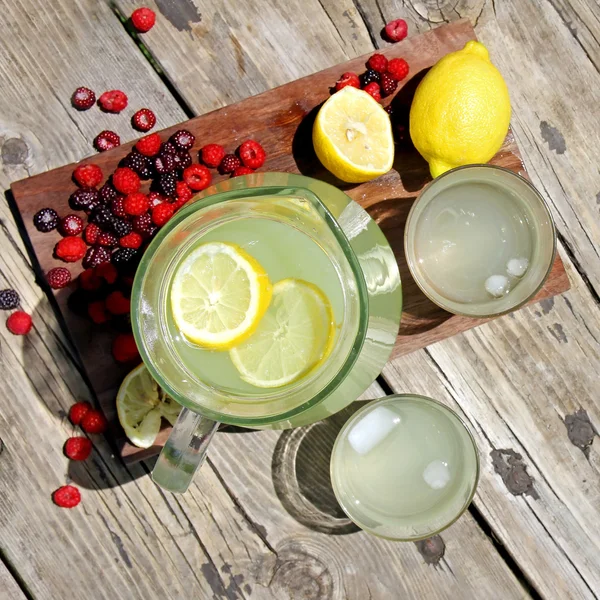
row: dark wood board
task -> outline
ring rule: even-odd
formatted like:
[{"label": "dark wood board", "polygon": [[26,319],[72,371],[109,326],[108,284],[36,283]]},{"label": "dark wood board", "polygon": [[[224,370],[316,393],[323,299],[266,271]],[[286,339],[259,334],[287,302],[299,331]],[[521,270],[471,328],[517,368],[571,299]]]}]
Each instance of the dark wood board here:
[{"label": "dark wood board", "polygon": [[[251,137],[261,142],[267,151],[268,159],[261,171],[295,172],[325,180],[338,186],[365,208],[379,224],[393,248],[399,264],[403,286],[404,303],[401,327],[393,356],[409,353],[481,324],[486,321],[451,315],[439,308],[423,295],[411,277],[403,253],[404,224],[412,203],[426,183],[431,179],[427,165],[411,145],[406,130],[399,141],[393,170],[377,180],[359,185],[346,184],[335,179],[321,166],[312,149],[311,134],[312,124],[319,107],[329,95],[332,85],[344,71],[363,72],[366,55],[193,119],[161,132],[163,139],[182,126],[196,134],[195,152],[206,143],[219,142],[232,152],[243,140]],[[66,303],[71,289],[55,291],[57,302],[99,402],[113,426],[121,454],[128,461],[140,460],[156,453],[168,435],[168,427],[164,428],[152,449],[142,450],[129,445],[117,423],[114,402],[116,391],[127,369],[115,364],[110,351],[111,341],[115,334],[108,327],[97,327],[70,312]],[[56,232],[42,234],[33,227],[32,217],[41,207],[53,207],[61,214],[69,213],[68,197],[76,187],[71,178],[74,165],[69,165],[14,183],[11,188],[41,271],[65,264],[53,259],[53,248],[60,236]],[[388,57],[404,57],[412,70],[392,101],[395,118],[406,123],[411,100],[415,89],[426,70],[444,55],[461,48],[475,36],[469,21],[459,21],[411,38],[382,50]],[[520,154],[510,131],[502,147],[491,162],[527,176]],[[558,256],[548,280],[533,302],[567,291],[570,286],[562,261]],[[112,151],[96,155],[81,162],[98,164],[106,174],[111,173],[133,144],[126,144]],[[78,263],[66,265],[75,277],[82,269]],[[224,178],[213,171],[216,182]]]}]

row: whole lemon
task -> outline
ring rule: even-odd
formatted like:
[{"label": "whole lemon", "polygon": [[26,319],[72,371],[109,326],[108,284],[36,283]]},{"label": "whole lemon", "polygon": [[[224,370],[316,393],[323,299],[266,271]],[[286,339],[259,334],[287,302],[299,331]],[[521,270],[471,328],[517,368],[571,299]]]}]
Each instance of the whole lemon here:
[{"label": "whole lemon", "polygon": [[437,177],[449,169],[462,165],[488,162],[500,148],[508,131],[511,113],[509,94],[506,84],[500,73],[490,60],[488,52],[484,45],[476,41],[469,41],[463,49],[446,55],[433,66],[418,86],[410,109],[410,136],[416,148],[429,164],[431,175]]}]

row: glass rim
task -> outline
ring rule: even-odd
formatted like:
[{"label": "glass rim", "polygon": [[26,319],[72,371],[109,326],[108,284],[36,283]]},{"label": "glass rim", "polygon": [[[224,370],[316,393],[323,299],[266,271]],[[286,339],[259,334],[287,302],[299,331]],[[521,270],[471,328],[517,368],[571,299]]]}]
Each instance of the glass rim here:
[{"label": "glass rim", "polygon": [[[553,268],[556,259],[557,249],[557,232],[554,219],[544,198],[536,188],[529,180],[518,173],[508,168],[495,165],[479,163],[460,166],[451,169],[429,182],[420,192],[411,207],[405,224],[404,239],[404,253],[411,276],[424,295],[436,305],[449,313],[475,319],[488,319],[505,315],[520,309],[530,302],[544,286]],[[481,168],[502,171],[515,177],[531,189],[539,201],[548,218],[552,235],[552,253],[549,265],[540,282],[526,298],[509,308],[496,312],[476,314],[460,311],[447,305],[439,299],[435,297],[417,274],[417,270],[414,265],[414,256],[408,249],[408,239],[410,227],[413,221],[417,206],[426,192],[440,180],[458,171],[474,169]]]},{"label": "glass rim", "polygon": [[[394,394],[369,401],[354,413],[343,426],[337,436],[332,449],[330,461],[330,478],[335,497],[344,512],[352,522],[362,530],[373,536],[391,541],[404,542],[414,542],[426,539],[438,534],[452,525],[466,512],[474,497],[479,481],[481,470],[481,463],[478,448],[473,434],[463,418],[453,409],[440,401],[430,397],[419,394],[403,393],[405,394]],[[472,446],[475,458],[475,475],[471,491],[461,508],[452,519],[440,527],[421,536],[405,537],[396,537],[383,535],[364,527],[353,518],[341,501],[336,485],[334,474],[333,457],[346,431],[356,419],[373,408],[390,401],[413,398],[437,405],[454,416],[466,431]]]}]

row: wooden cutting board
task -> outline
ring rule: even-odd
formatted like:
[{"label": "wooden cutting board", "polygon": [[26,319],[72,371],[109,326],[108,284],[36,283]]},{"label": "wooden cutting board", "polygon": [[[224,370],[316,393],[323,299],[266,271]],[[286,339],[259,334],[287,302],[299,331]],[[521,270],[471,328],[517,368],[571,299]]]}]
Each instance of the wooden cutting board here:
[{"label": "wooden cutting board", "polygon": [[[436,306],[423,295],[411,277],[403,253],[404,224],[413,201],[430,178],[428,166],[411,145],[406,131],[398,146],[393,170],[377,180],[359,185],[346,184],[335,179],[321,166],[314,153],[311,140],[312,124],[320,106],[329,96],[331,87],[344,71],[363,72],[368,54],[191,120],[161,132],[163,139],[183,126],[197,136],[193,156],[206,143],[219,142],[232,152],[244,139],[254,138],[264,146],[269,157],[261,171],[279,171],[300,173],[333,183],[364,207],[378,223],[395,251],[402,277],[404,302],[401,326],[393,356],[406,354],[476,326],[485,321],[451,315]],[[114,403],[116,392],[126,370],[114,362],[110,353],[111,341],[115,334],[109,327],[98,327],[72,313],[67,306],[70,288],[53,292],[67,328],[77,348],[94,392],[113,427],[119,450],[126,461],[140,460],[156,453],[169,435],[166,425],[152,449],[142,450],[129,444],[118,424]],[[53,248],[59,237],[58,232],[40,233],[33,226],[32,217],[42,207],[53,207],[62,215],[69,213],[68,199],[75,187],[71,177],[75,165],[69,165],[15,183],[11,186],[16,205],[28,234],[34,262],[44,273],[53,267],[64,264],[52,258]],[[414,90],[427,69],[447,53],[460,49],[475,36],[469,21],[459,21],[411,38],[382,50],[389,58],[404,57],[412,70],[392,100],[395,118],[405,125]],[[510,131],[502,148],[490,163],[527,175],[513,136]],[[565,292],[570,285],[561,260],[557,257],[549,279],[534,301]],[[134,144],[128,143],[114,150],[93,156],[82,162],[99,164],[105,174],[111,173]],[[81,264],[67,265],[74,277],[81,271]],[[214,172],[216,182],[224,178]]]}]

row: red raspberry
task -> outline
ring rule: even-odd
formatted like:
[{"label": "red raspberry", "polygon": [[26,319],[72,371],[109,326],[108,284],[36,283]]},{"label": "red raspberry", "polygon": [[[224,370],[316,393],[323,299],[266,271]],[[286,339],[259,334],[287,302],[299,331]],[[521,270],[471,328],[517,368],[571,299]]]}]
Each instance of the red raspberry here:
[{"label": "red raspberry", "polygon": [[100,107],[107,112],[118,113],[127,107],[128,101],[126,94],[119,90],[112,90],[103,93],[98,100]]},{"label": "red raspberry", "polygon": [[174,213],[174,209],[172,205],[168,203],[163,203],[152,209],[152,222],[156,225],[160,227],[167,223]]},{"label": "red raspberry", "polygon": [[92,408],[91,404],[87,401],[79,401],[71,406],[69,413],[69,419],[73,425],[79,425],[84,415]]},{"label": "red raspberry", "polygon": [[380,86],[381,84],[381,90],[384,96],[388,96],[394,93],[398,86],[398,82],[387,73],[383,73],[381,76]]},{"label": "red raspberry", "polygon": [[84,238],[87,244],[91,245],[95,244],[98,236],[101,230],[96,224],[90,223],[86,227],[84,231]]},{"label": "red raspberry", "polygon": [[29,333],[32,327],[32,320],[31,316],[23,311],[16,311],[7,318],[6,325],[8,330],[15,335],[25,335]]},{"label": "red raspberry", "polygon": [[225,155],[225,151],[222,145],[216,144],[208,144],[201,149],[200,153],[202,162],[206,165],[210,167],[216,168],[219,166]]},{"label": "red raspberry", "polygon": [[78,279],[80,287],[84,290],[89,291],[94,291],[100,288],[102,284],[102,280],[96,274],[93,269],[86,269],[81,272]]},{"label": "red raspberry", "polygon": [[191,190],[196,191],[204,190],[210,185],[212,177],[210,171],[206,166],[198,164],[193,164],[183,170],[183,178],[185,182]]},{"label": "red raspberry", "polygon": [[62,239],[56,244],[54,252],[56,256],[66,262],[76,262],[80,260],[84,257],[87,250],[86,242],[79,237],[68,236]]},{"label": "red raspberry", "polygon": [[119,243],[120,246],[123,247],[136,249],[141,246],[143,240],[141,234],[134,232],[132,232],[120,238]]},{"label": "red raspberry", "polygon": [[135,9],[131,16],[131,21],[136,30],[141,33],[146,33],[154,26],[156,17],[155,13],[150,9],[146,7]]},{"label": "red raspberry", "polygon": [[392,42],[398,42],[402,40],[407,36],[408,28],[406,21],[402,19],[398,19],[388,23],[385,27],[385,34],[388,40]]},{"label": "red raspberry", "polygon": [[55,267],[48,271],[46,278],[49,285],[52,289],[61,289],[67,286],[71,281],[71,274],[66,268],[62,267]]},{"label": "red raspberry", "polygon": [[175,201],[172,205],[174,209],[175,213],[177,211],[184,205],[189,201],[187,200],[177,198]]},{"label": "red raspberry", "polygon": [[59,224],[59,228],[61,235],[65,236],[78,236],[83,230],[83,221],[79,216],[72,214],[66,216],[61,219]]},{"label": "red raspberry", "polygon": [[188,184],[183,181],[178,181],[176,184],[176,197],[177,201],[181,201],[186,202],[191,198],[193,194],[191,189]]},{"label": "red raspberry", "polygon": [[105,130],[96,136],[94,141],[94,145],[98,151],[103,152],[114,148],[120,146],[120,137],[114,132],[109,130]]},{"label": "red raspberry", "polygon": [[387,73],[393,78],[397,81],[403,80],[407,75],[409,71],[409,65],[404,59],[400,58],[393,58],[388,63],[388,68]]},{"label": "red raspberry", "polygon": [[265,163],[266,154],[262,146],[254,140],[250,139],[242,143],[238,149],[238,154],[244,166],[254,169],[260,168]]},{"label": "red raspberry", "polygon": [[149,205],[149,201],[145,194],[138,192],[129,194],[124,201],[124,209],[125,213],[131,216],[135,216],[140,215],[148,211]]},{"label": "red raspberry", "polygon": [[54,491],[52,495],[53,500],[56,505],[63,508],[72,508],[77,506],[81,500],[81,495],[79,491],[76,487],[69,485],[65,485]]},{"label": "red raspberry", "polygon": [[234,177],[245,175],[248,175],[254,173],[254,170],[250,168],[245,166],[242,166],[235,169],[231,176]]},{"label": "red raspberry", "polygon": [[352,72],[345,72],[335,84],[335,90],[338,91],[348,86],[360,88],[360,81],[358,75]]},{"label": "red raspberry", "polygon": [[150,157],[154,156],[158,154],[161,148],[161,141],[160,137],[158,133],[154,133],[143,137],[136,143],[135,147],[142,155]]},{"label": "red raspberry", "polygon": [[112,346],[112,354],[116,361],[122,363],[130,362],[139,360],[139,353],[132,334],[120,334],[115,339]]},{"label": "red raspberry", "polygon": [[103,414],[99,410],[92,409],[86,413],[82,419],[81,424],[82,429],[87,433],[92,434],[102,434],[106,429],[107,425],[107,421]]},{"label": "red raspberry", "polygon": [[364,91],[366,92],[379,102],[381,99],[380,87],[378,83],[374,82],[370,83],[364,87]]},{"label": "red raspberry", "polygon": [[81,461],[87,459],[91,452],[92,448],[92,443],[87,437],[71,437],[66,442],[64,446],[64,453],[70,460]]},{"label": "red raspberry", "polygon": [[235,169],[241,166],[241,162],[239,158],[233,154],[226,154],[222,160],[219,166],[219,171],[223,174],[230,173],[234,173]]},{"label": "red raspberry", "polygon": [[89,187],[94,188],[102,182],[103,176],[101,168],[94,164],[83,164],[76,167],[73,173],[73,177],[80,187]]},{"label": "red raspberry", "polygon": [[110,248],[114,247],[118,244],[118,240],[115,235],[109,232],[102,232],[98,235],[96,244],[100,246],[108,247]]},{"label": "red raspberry", "polygon": [[97,300],[99,301],[90,302],[88,306],[88,314],[93,323],[100,325],[106,323],[110,318],[106,311],[105,303],[101,300]]},{"label": "red raspberry", "polygon": [[107,283],[111,285],[115,283],[118,276],[118,272],[116,268],[113,264],[109,263],[103,263],[94,268],[93,272],[96,277],[100,279],[104,279]]},{"label": "red raspberry", "polygon": [[73,106],[79,110],[86,110],[90,108],[95,104],[96,98],[95,93],[91,89],[84,87],[79,87],[74,91],[72,98],[72,102]]},{"label": "red raspberry", "polygon": [[150,109],[146,108],[142,108],[135,113],[132,118],[132,124],[134,128],[140,131],[144,132],[148,131],[153,128],[156,123],[156,116]]},{"label": "red raspberry", "polygon": [[[148,195],[149,208],[151,209],[166,201],[165,197],[160,193],[155,191],[151,191]],[[178,182],[178,184],[181,183],[185,185],[184,182]]]},{"label": "red raspberry", "polygon": [[[119,315],[128,314],[130,311],[130,300],[124,296],[121,291],[115,291],[108,295],[105,302],[106,308],[111,314],[115,315]],[[132,235],[138,235],[137,233]]]},{"label": "red raspberry", "polygon": [[127,217],[127,213],[125,211],[124,205],[125,201],[125,197],[121,196],[118,196],[112,200],[110,206],[111,211],[113,215],[119,218],[123,219]]},{"label": "red raspberry", "polygon": [[131,169],[126,167],[121,167],[116,169],[112,177],[112,183],[116,190],[124,194],[131,194],[139,190],[141,183],[139,176]]},{"label": "red raspberry", "polygon": [[374,53],[368,60],[367,65],[370,69],[372,69],[380,73],[386,72],[387,68],[388,62],[387,58],[383,55],[378,53]]}]

